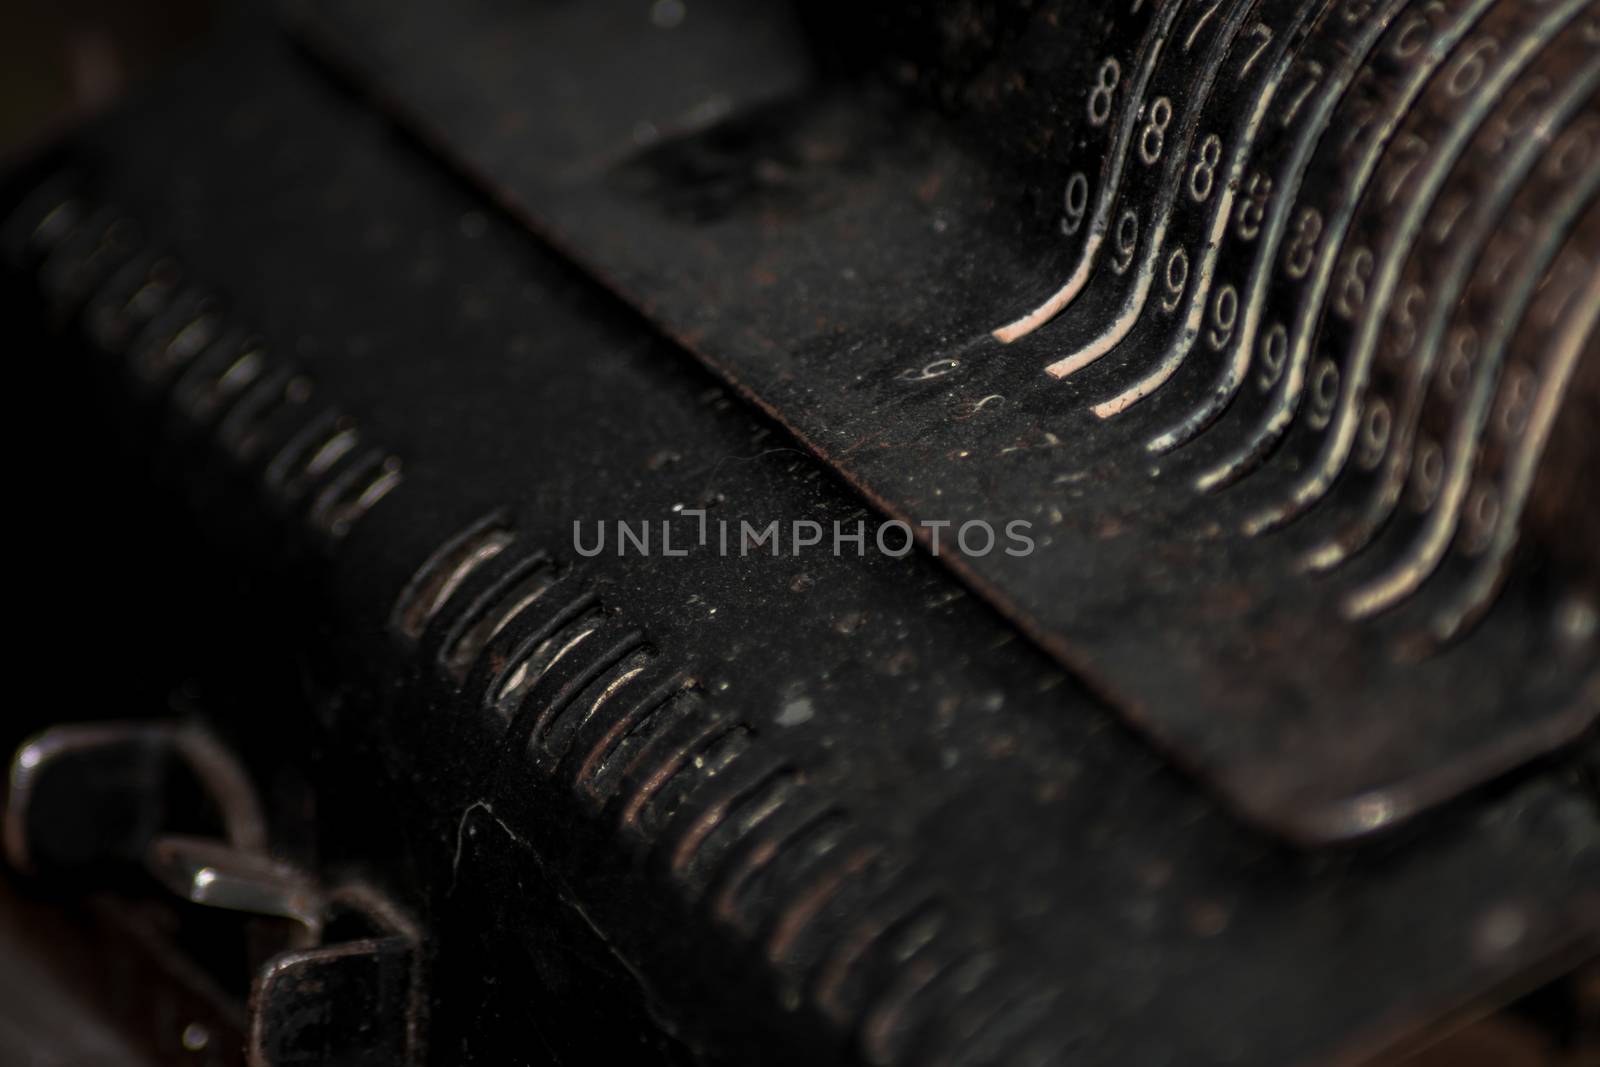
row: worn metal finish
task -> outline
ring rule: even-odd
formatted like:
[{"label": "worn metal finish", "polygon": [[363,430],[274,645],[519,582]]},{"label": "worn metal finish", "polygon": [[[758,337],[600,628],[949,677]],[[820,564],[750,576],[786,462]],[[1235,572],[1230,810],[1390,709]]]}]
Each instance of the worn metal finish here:
[{"label": "worn metal finish", "polygon": [[179,724],[103,722],[62,725],[37,733],[19,746],[10,763],[3,823],[4,856],[11,869],[29,874],[69,873],[109,863],[142,865],[157,835],[179,829],[206,830],[244,850],[260,853],[266,846],[265,820],[247,780],[235,760],[200,726]]},{"label": "worn metal finish", "polygon": [[[1556,258],[1598,174],[1588,104],[1600,59],[1594,4],[1472,1],[975,5],[945,20],[906,3],[865,16],[821,4],[806,19],[811,38],[761,39],[762,79],[725,78],[717,42],[744,5],[701,4],[678,30],[648,24],[606,37],[611,64],[638,59],[621,81],[585,65],[595,28],[537,6],[339,3],[306,11],[306,39],[525,222],[563,248],[785,425],[886,510],[915,520],[1032,519],[1043,534],[1033,556],[951,557],[965,579],[1244,814],[1304,842],[1348,838],[1387,826],[1577,738],[1600,714],[1596,636],[1581,624],[1599,600],[1582,532],[1591,503],[1536,488],[1541,468],[1593,466],[1592,440],[1545,448],[1593,331],[1593,239]],[[650,58],[669,38],[719,118],[705,129],[680,121],[682,78]],[[1560,273],[1577,296],[1558,330],[1525,297]],[[552,84],[585,86],[583,130],[549,104]],[[1450,346],[1484,353],[1470,381],[1456,390]],[[876,58],[848,78],[826,61],[843,48]],[[1498,304],[1476,297],[1456,266],[1478,266]],[[1542,521],[1524,515],[1536,495],[1552,509]]]},{"label": "worn metal finish", "polygon": [[[119,968],[156,978],[145,1007],[184,1025],[177,1042],[186,1054],[208,1053],[207,1061],[242,1062],[247,1067],[346,1064],[356,1067],[406,1067],[422,1063],[422,935],[413,922],[380,894],[361,883],[323,888],[312,875],[266,854],[264,819],[248,773],[210,733],[197,726],[134,721],[73,724],[50,729],[20,745],[11,763],[5,830],[5,855],[13,871],[50,876],[81,896],[98,891]],[[213,926],[184,932],[186,913],[153,908],[145,900],[157,886],[190,905],[240,914],[243,954]],[[229,1002],[224,990],[238,986],[239,974],[206,974],[220,960],[223,970],[246,970],[248,1003]],[[173,1036],[156,1023],[155,1051],[170,1054]],[[173,833],[174,826],[205,826],[208,818],[217,836]],[[272,920],[278,929],[244,929],[245,916]],[[152,877],[148,885],[132,875],[141,867]]]},{"label": "worn metal finish", "polygon": [[[1595,952],[1600,825],[1587,772],[1564,764],[1457,803],[1387,840],[1305,853],[1235,821],[1118,719],[1126,709],[1093,694],[927,557],[580,557],[571,550],[572,520],[664,518],[698,505],[723,518],[879,521],[867,502],[638,319],[501,215],[285,43],[259,32],[225,47],[135,108],[84,133],[6,201],[7,291],[39,321],[72,411],[103,390],[133,451],[174,484],[173,514],[211,532],[224,563],[181,586],[196,667],[231,697],[210,713],[258,778],[275,782],[309,762],[317,817],[278,828],[273,843],[319,873],[359,868],[416,914],[427,934],[429,1048],[434,1062],[873,1063],[1310,1064],[1353,1059],[1495,1003]],[[940,211],[889,195],[907,172],[825,152],[807,158],[861,187],[790,186],[729,168],[717,233],[737,231],[754,198],[777,224],[807,203],[893,227]],[[840,388],[801,374],[789,384],[825,419],[868,396],[884,402],[878,428],[896,442],[937,420],[964,434],[1020,401],[948,408],[949,375],[922,360],[906,379]],[[612,176],[570,202],[629,203],[653,168],[706,161],[685,144],[622,165],[603,95],[554,158]],[[1156,593],[1094,619],[1131,672],[1137,636],[1154,687],[1188,678],[1169,657],[1186,618]],[[790,113],[799,142],[822,120],[955,159],[927,123],[824,102]],[[757,54],[740,92],[775,92],[792,68]],[[1037,330],[996,360],[1044,378]],[[1059,464],[1065,439],[1019,441],[1018,464]],[[1087,480],[1080,506],[1065,485],[1055,506],[1088,523],[1103,490]],[[944,252],[943,234],[920,224],[894,257]],[[1105,568],[1128,558],[1143,526],[1105,535]],[[1204,674],[1247,695],[1263,676],[1218,664]],[[1261,734],[1283,735],[1295,692],[1285,688]],[[893,306],[891,289],[860,294],[857,322]],[[679,244],[689,293],[709,244]],[[1237,588],[1242,603],[1276,587],[1266,565]],[[1422,755],[1441,751],[1416,722],[1394,718]],[[702,187],[673,211],[717,209],[718,190]],[[1346,684],[1347,660],[1314,665],[1333,688]],[[806,358],[841,366],[854,358],[817,343]],[[107,569],[138,590],[143,560]],[[773,306],[772,332],[793,328],[801,313]],[[1528,676],[1570,667],[1529,653]],[[909,451],[859,449],[898,465]],[[1285,762],[1283,780],[1324,765]],[[1170,506],[1141,488],[1140,507]]]}]

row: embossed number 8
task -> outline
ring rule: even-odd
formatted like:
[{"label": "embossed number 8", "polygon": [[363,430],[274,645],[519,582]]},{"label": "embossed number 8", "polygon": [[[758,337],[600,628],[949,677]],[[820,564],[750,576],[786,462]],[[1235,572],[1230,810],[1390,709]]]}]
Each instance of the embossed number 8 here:
[{"label": "embossed number 8", "polygon": [[1120,83],[1121,68],[1115,57],[1108,57],[1099,68],[1098,80],[1090,96],[1088,106],[1088,115],[1091,125],[1098,127],[1104,125],[1110,117],[1113,108],[1115,91]]},{"label": "embossed number 8", "polygon": [[1199,159],[1191,171],[1189,185],[1190,194],[1196,203],[1203,203],[1208,200],[1214,186],[1216,168],[1221,163],[1222,145],[1220,138],[1214,134],[1209,134],[1205,139],[1199,151]]},{"label": "embossed number 8", "polygon": [[1153,165],[1159,161],[1164,150],[1165,133],[1171,121],[1173,113],[1171,102],[1166,96],[1156,98],[1152,105],[1148,121],[1143,130],[1140,143],[1140,157],[1146,165]]}]

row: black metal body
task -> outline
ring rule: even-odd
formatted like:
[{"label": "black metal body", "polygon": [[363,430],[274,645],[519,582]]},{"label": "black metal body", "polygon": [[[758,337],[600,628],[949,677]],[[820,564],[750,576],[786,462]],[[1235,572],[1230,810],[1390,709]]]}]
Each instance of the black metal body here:
[{"label": "black metal body", "polygon": [[[424,930],[428,1063],[1315,1064],[1372,1053],[1494,1004],[1593,955],[1600,923],[1600,794],[1581,760],[1563,755],[1481,785],[1577,736],[1595,718],[1594,651],[1546,625],[1561,599],[1538,538],[1503,600],[1470,638],[1421,663],[1394,661],[1392,631],[1339,621],[1326,589],[1285,571],[1288,549],[1206,532],[1248,509],[1152,482],[1139,448],[1157,417],[1099,424],[1039,369],[1073,344],[1044,330],[1004,347],[986,332],[1057,275],[1058,252],[1008,211],[1070,145],[1033,160],[1040,116],[1002,108],[1008,71],[962,66],[974,37],[884,33],[944,74],[911,73],[927,96],[897,96],[844,55],[821,77],[788,18],[706,4],[669,51],[630,15],[483,3],[408,11],[346,2],[322,10],[301,42],[250,21],[181,73],[14,176],[5,296],[28,376],[22,398],[49,409],[38,483],[53,583],[38,616],[48,672],[87,695],[82,718],[146,715],[187,679],[192,709],[230,742],[263,792],[275,852],[330,879],[357,871],[405,907]],[[1046,532],[1034,557],[615,555],[574,552],[573,521],[685,521],[685,507],[716,520],[881,522],[881,516],[1033,518]],[[1096,50],[1049,40],[1019,54],[1063,77],[1091,71]],[[44,210],[69,201],[81,221],[60,241],[38,237]],[[16,738],[62,715],[52,706],[9,724]],[[825,42],[840,15],[815,11],[804,31]],[[1070,39],[1116,42],[1110,16]],[[1001,18],[994,39],[1027,37]]]}]

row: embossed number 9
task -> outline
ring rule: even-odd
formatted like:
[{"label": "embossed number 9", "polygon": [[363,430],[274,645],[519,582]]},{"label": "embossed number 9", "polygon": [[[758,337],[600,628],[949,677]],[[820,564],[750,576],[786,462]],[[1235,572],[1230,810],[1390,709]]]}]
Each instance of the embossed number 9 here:
[{"label": "embossed number 9", "polygon": [[1064,216],[1061,221],[1060,228],[1063,235],[1072,236],[1080,229],[1087,210],[1089,194],[1088,180],[1082,172],[1075,172],[1068,180],[1063,196]]},{"label": "embossed number 9", "polygon": [[1167,261],[1165,271],[1165,282],[1167,293],[1161,304],[1163,311],[1170,313],[1177,309],[1187,283],[1189,271],[1189,260],[1185,249],[1180,246],[1173,250]]},{"label": "embossed number 9", "polygon": [[1490,63],[1496,58],[1500,50],[1499,42],[1492,38],[1484,38],[1474,43],[1452,66],[1447,88],[1452,97],[1460,98],[1476,89],[1483,79]]},{"label": "embossed number 9", "polygon": [[1238,293],[1232,285],[1226,285],[1219,290],[1213,304],[1211,318],[1212,327],[1208,334],[1208,341],[1212,348],[1220,351],[1231,339],[1238,314]]},{"label": "embossed number 9", "polygon": [[1274,324],[1265,337],[1261,362],[1262,366],[1257,378],[1258,386],[1263,392],[1271,390],[1278,382],[1285,367],[1287,354],[1287,332],[1283,324]]},{"label": "embossed number 9", "polygon": [[1363,419],[1358,440],[1357,462],[1362,469],[1369,470],[1376,468],[1386,452],[1392,431],[1393,420],[1391,410],[1385,402],[1380,398],[1374,400],[1368,408]]},{"label": "embossed number 9", "polygon": [[1119,219],[1115,236],[1115,253],[1111,266],[1118,275],[1125,273],[1133,263],[1139,234],[1139,220],[1136,212],[1130,209],[1123,213]]}]

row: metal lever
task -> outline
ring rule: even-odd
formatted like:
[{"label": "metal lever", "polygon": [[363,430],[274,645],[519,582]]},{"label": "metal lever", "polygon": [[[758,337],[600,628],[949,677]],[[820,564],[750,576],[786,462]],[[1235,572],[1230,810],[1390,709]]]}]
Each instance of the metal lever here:
[{"label": "metal lever", "polygon": [[[420,932],[402,912],[371,887],[353,882],[326,889],[304,870],[272,859],[265,849],[265,821],[245,770],[219,742],[198,727],[171,724],[103,723],[55,727],[23,743],[12,760],[3,829],[4,850],[10,865],[21,872],[62,874],[87,886],[98,869],[121,873],[140,866],[163,887],[192,905],[290,921],[287,950],[274,953],[253,975],[246,1010],[244,1061],[250,1067],[408,1067],[422,1060]],[[180,805],[171,795],[181,781],[214,808],[217,837],[167,832]]]}]

